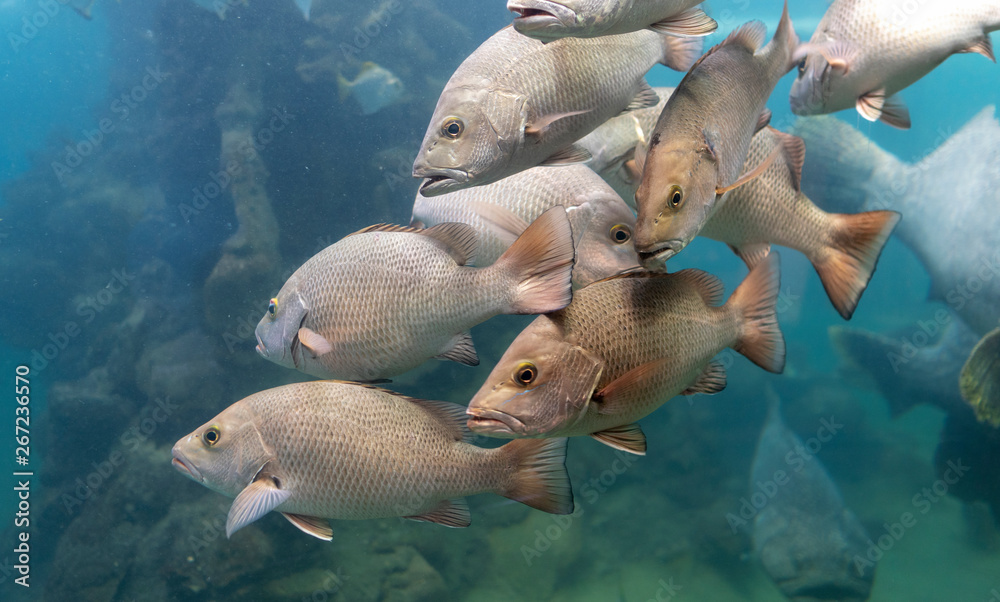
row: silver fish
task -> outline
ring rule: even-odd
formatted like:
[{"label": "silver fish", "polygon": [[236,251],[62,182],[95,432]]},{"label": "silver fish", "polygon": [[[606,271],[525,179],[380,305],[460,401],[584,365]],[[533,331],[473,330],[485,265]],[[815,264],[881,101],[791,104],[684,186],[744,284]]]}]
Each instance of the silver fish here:
[{"label": "silver fish", "polygon": [[581,165],[541,166],[528,169],[493,183],[431,197],[416,194],[411,224],[430,226],[446,222],[460,222],[472,226],[476,231],[479,243],[475,263],[480,266],[491,265],[505,251],[524,228],[546,210],[558,205],[565,207],[573,230],[576,249],[576,262],[573,269],[573,285],[577,288],[613,274],[638,266],[631,242],[635,221],[634,215],[622,199],[593,170]]},{"label": "silver fish", "polygon": [[839,491],[818,458],[810,456],[807,461],[793,454],[805,447],[801,439],[784,424],[776,396],[772,392],[767,420],[761,433],[753,463],[751,481],[754,485],[771,484],[776,491],[754,518],[752,535],[755,552],[767,573],[786,597],[797,602],[860,602],[868,599],[875,577],[875,566],[858,568],[855,557],[866,558],[869,537],[857,517],[845,506]]},{"label": "silver fish", "polygon": [[926,75],[953,54],[975,52],[995,61],[989,33],[1000,28],[1000,3],[996,0],[961,0],[957,2],[923,0],[919,2],[887,2],[883,0],[836,0],[829,7],[810,41],[797,51],[798,75],[790,94],[791,111],[800,115],[816,115],[854,108],[868,121],[880,121],[903,130],[910,127],[909,112],[896,94]]},{"label": "silver fish", "polygon": [[586,165],[599,174],[622,198],[630,207],[635,208],[634,196],[641,180],[642,175],[636,163],[636,150],[638,146],[646,146],[658,119],[667,101],[674,92],[674,88],[658,87],[653,89],[660,99],[656,105],[623,113],[609,120],[589,134],[577,141],[578,145],[586,149],[593,157]]},{"label": "silver fish", "polygon": [[574,254],[571,228],[564,208],[556,207],[541,215],[491,267],[479,268],[467,267],[475,255],[475,230],[464,224],[448,223],[424,230],[396,226],[376,225],[344,238],[314,256],[293,274],[270,303],[256,330],[258,353],[271,361],[318,377],[362,381],[378,381],[414,368],[433,356],[475,366],[479,361],[468,329],[499,313],[538,314],[563,308],[571,300],[571,273]]},{"label": "silver fish", "polygon": [[682,70],[690,66],[701,52],[701,38],[674,38],[647,31],[589,39],[566,38],[547,44],[522,35],[508,26],[492,36],[461,64],[449,80],[438,101],[413,168],[414,177],[426,179],[419,189],[425,197],[489,183],[536,165],[576,163],[589,159],[587,152],[573,143],[621,111],[654,105],[659,100],[642,77],[658,61]]},{"label": "silver fish", "polygon": [[513,23],[514,28],[524,35],[544,41],[550,41],[565,37],[585,38],[626,33],[648,28],[661,33],[678,36],[700,36],[709,35],[717,29],[718,24],[700,9],[694,8],[704,0],[508,0],[507,9],[518,14]]},{"label": "silver fish", "polygon": [[550,513],[567,514],[573,511],[572,493],[565,467],[565,440],[512,442],[500,448],[484,449],[470,445],[471,435],[464,424],[464,407],[452,403],[414,399],[370,386],[332,381],[313,381],[268,389],[240,400],[175,444],[172,463],[178,471],[211,489],[235,499],[227,517],[227,537],[272,511],[279,512],[299,529],[320,539],[331,540],[333,534],[327,519],[355,520],[401,516],[456,527],[468,526],[471,517],[464,496],[490,491]]},{"label": "silver fish", "polygon": [[642,181],[636,194],[638,212],[635,245],[641,263],[649,269],[662,269],[663,263],[690,243],[718,207],[723,194],[756,176],[766,163],[744,174],[744,164],[753,134],[768,122],[770,114],[765,105],[776,83],[792,66],[792,54],[798,42],[789,17],[786,4],[773,39],[761,49],[766,30],[760,21],[746,24],[703,56],[685,77],[667,103],[651,137],[642,168]]},{"label": "silver fish", "polygon": [[367,62],[362,65],[360,72],[354,80],[350,81],[338,74],[338,89],[341,102],[352,96],[361,108],[364,115],[372,115],[385,107],[397,102],[404,95],[405,87],[399,78],[393,73],[381,66],[371,62]]}]

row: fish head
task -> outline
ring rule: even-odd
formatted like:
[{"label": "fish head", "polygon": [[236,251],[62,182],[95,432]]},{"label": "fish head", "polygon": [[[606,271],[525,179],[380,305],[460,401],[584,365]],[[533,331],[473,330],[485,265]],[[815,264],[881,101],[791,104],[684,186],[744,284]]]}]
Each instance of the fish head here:
[{"label": "fish head", "polygon": [[534,38],[547,41],[570,35],[575,31],[583,28],[585,11],[580,11],[579,4],[594,4],[585,0],[508,0],[507,9],[517,14],[513,22],[514,29],[524,35]]},{"label": "fish head", "polygon": [[836,79],[842,76],[842,71],[831,68],[828,61],[820,51],[812,50],[801,56],[797,56],[797,76],[792,86],[789,98],[791,109],[794,114],[802,116],[825,114],[831,112],[827,108],[830,103],[830,93]]},{"label": "fish head", "polygon": [[299,331],[308,315],[308,304],[299,290],[297,274],[293,274],[275,298],[270,299],[266,310],[255,330],[257,342],[256,351],[267,360],[292,369],[300,369],[302,360],[302,351],[299,339]]},{"label": "fish head", "polygon": [[[645,164],[642,181],[635,195],[637,211],[634,246],[641,264],[649,270],[662,271],[664,262],[678,253],[692,241],[710,217],[717,203],[718,165],[715,152],[707,140],[695,146],[667,148],[651,146]],[[659,136],[654,134],[654,144]]]},{"label": "fish head", "polygon": [[249,483],[271,455],[264,443],[256,425],[256,416],[245,403],[237,402],[208,422],[177,442],[172,449],[172,465],[181,473],[217,492],[234,497]]},{"label": "fish head", "polygon": [[580,288],[598,280],[638,266],[632,241],[636,217],[620,197],[611,190],[606,193],[567,209],[567,214],[578,238],[576,245],[576,261],[572,274],[574,288]]},{"label": "fish head", "polygon": [[448,83],[439,100],[413,166],[413,177],[425,179],[419,190],[423,196],[433,196],[499,180],[504,174],[504,170],[513,152],[523,139],[526,120],[523,98],[489,89],[481,83],[465,86]]},{"label": "fish head", "polygon": [[584,415],[603,368],[603,362],[590,352],[565,340],[560,327],[547,315],[538,318],[512,343],[470,403],[467,411],[469,428],[474,432],[492,437],[530,437],[555,436],[571,427]]}]

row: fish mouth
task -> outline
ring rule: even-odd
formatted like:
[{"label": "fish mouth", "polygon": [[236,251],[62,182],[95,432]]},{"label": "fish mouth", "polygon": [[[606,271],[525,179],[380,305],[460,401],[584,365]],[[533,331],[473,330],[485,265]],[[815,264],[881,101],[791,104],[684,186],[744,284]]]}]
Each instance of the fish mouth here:
[{"label": "fish mouth", "polygon": [[414,168],[413,173],[414,177],[425,178],[420,186],[419,191],[425,197],[438,195],[462,188],[471,180],[468,172],[456,169],[430,169]]},{"label": "fish mouth", "polygon": [[255,333],[257,344],[255,348],[256,352],[264,358],[267,359],[268,357],[268,353],[267,349],[262,340],[259,334]]},{"label": "fish mouth", "polygon": [[173,457],[171,463],[178,471],[195,480],[203,483],[204,479],[202,475],[195,465],[188,460],[181,451],[176,448],[176,445],[172,450],[172,455]]},{"label": "fish mouth", "polygon": [[513,22],[515,29],[520,32],[535,32],[560,26],[568,26],[574,23],[576,19],[575,11],[557,3],[542,0],[522,2],[510,1],[507,5],[508,10],[517,14]]},{"label": "fish mouth", "polygon": [[468,408],[466,413],[469,417],[467,423],[470,430],[478,434],[494,437],[504,437],[509,438],[527,434],[527,429],[523,422],[508,414],[494,410]]},{"label": "fish mouth", "polygon": [[676,239],[672,239],[659,244],[652,247],[651,251],[637,251],[639,262],[644,268],[650,271],[665,271],[665,262],[676,255],[683,247],[682,241]]}]

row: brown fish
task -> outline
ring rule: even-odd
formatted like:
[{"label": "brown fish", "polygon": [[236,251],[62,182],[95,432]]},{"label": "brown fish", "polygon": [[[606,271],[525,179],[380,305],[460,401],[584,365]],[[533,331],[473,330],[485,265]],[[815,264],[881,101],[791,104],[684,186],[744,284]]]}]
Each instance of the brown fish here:
[{"label": "brown fish", "polygon": [[873,273],[880,254],[901,215],[893,211],[871,211],[853,215],[827,213],[816,206],[799,188],[805,148],[801,139],[768,127],[753,136],[745,165],[748,170],[760,164],[778,148],[782,153],[780,159],[772,162],[760,176],[728,193],[716,211],[700,231],[701,236],[725,242],[752,268],[769,252],[771,243],[799,250],[812,262],[832,303],[843,318],[850,319]]},{"label": "brown fish", "polygon": [[573,509],[572,493],[565,467],[565,440],[512,442],[499,448],[485,449],[470,445],[471,435],[464,425],[464,406],[443,402],[413,399],[371,386],[331,381],[313,381],[268,389],[240,400],[174,445],[172,463],[179,471],[211,489],[235,499],[227,517],[227,536],[273,511],[279,512],[302,531],[324,540],[333,538],[327,519],[355,520],[398,516],[456,527],[468,526],[471,517],[464,496],[490,491],[550,513],[569,514]]},{"label": "brown fish", "polygon": [[469,426],[474,432],[497,437],[555,437],[589,435],[613,447],[642,455],[645,451],[645,438],[636,422],[677,394],[714,393],[725,387],[725,366],[711,358],[730,346],[770,372],[782,372],[786,349],[774,310],[779,287],[778,256],[774,252],[752,270],[725,305],[718,306],[724,289],[720,280],[703,271],[691,269],[667,275],[638,271],[599,281],[576,292],[573,302],[563,310],[539,317],[516,338],[469,405]]},{"label": "brown fish", "polygon": [[760,48],[766,32],[763,23],[751,21],[703,56],[690,70],[668,101],[655,127],[643,164],[643,177],[636,194],[638,217],[634,241],[641,263],[649,269],[661,269],[663,263],[690,243],[713,213],[722,194],[758,175],[763,165],[741,176],[752,136],[768,122],[770,114],[765,105],[776,83],[792,66],[792,55],[798,41],[789,18],[786,5],[774,37],[766,47]]}]

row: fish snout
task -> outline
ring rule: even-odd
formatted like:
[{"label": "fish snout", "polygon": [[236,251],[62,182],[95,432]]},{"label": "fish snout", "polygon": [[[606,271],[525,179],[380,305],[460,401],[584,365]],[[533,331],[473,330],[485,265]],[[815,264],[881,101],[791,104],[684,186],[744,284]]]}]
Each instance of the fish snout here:
[{"label": "fish snout", "polygon": [[180,444],[188,439],[183,439],[172,448],[172,459],[171,463],[178,471],[199,482],[204,482],[203,476],[197,468],[183,453],[179,448]]},{"label": "fish snout", "polygon": [[577,20],[577,15],[571,8],[546,0],[509,0],[507,4],[508,10],[517,14],[513,22],[515,30],[523,34],[542,34],[549,29],[557,29],[561,26],[568,27],[574,25]]},{"label": "fish snout", "polygon": [[260,334],[255,332],[255,336],[257,341],[257,344],[255,348],[258,354],[262,356],[263,358],[268,359],[268,351],[264,343],[261,338]]},{"label": "fish snout", "polygon": [[470,173],[464,170],[443,168],[433,168],[415,165],[413,171],[413,176],[417,178],[425,178],[418,189],[423,196],[435,196],[465,187],[471,180]]},{"label": "fish snout", "polygon": [[665,262],[675,256],[684,246],[682,241],[678,239],[673,239],[655,243],[640,247],[637,238],[636,251],[640,265],[647,270],[657,272],[666,272]]},{"label": "fish snout", "polygon": [[466,412],[469,417],[467,423],[470,431],[487,436],[509,438],[528,435],[525,423],[510,415],[501,411],[469,407]]}]

